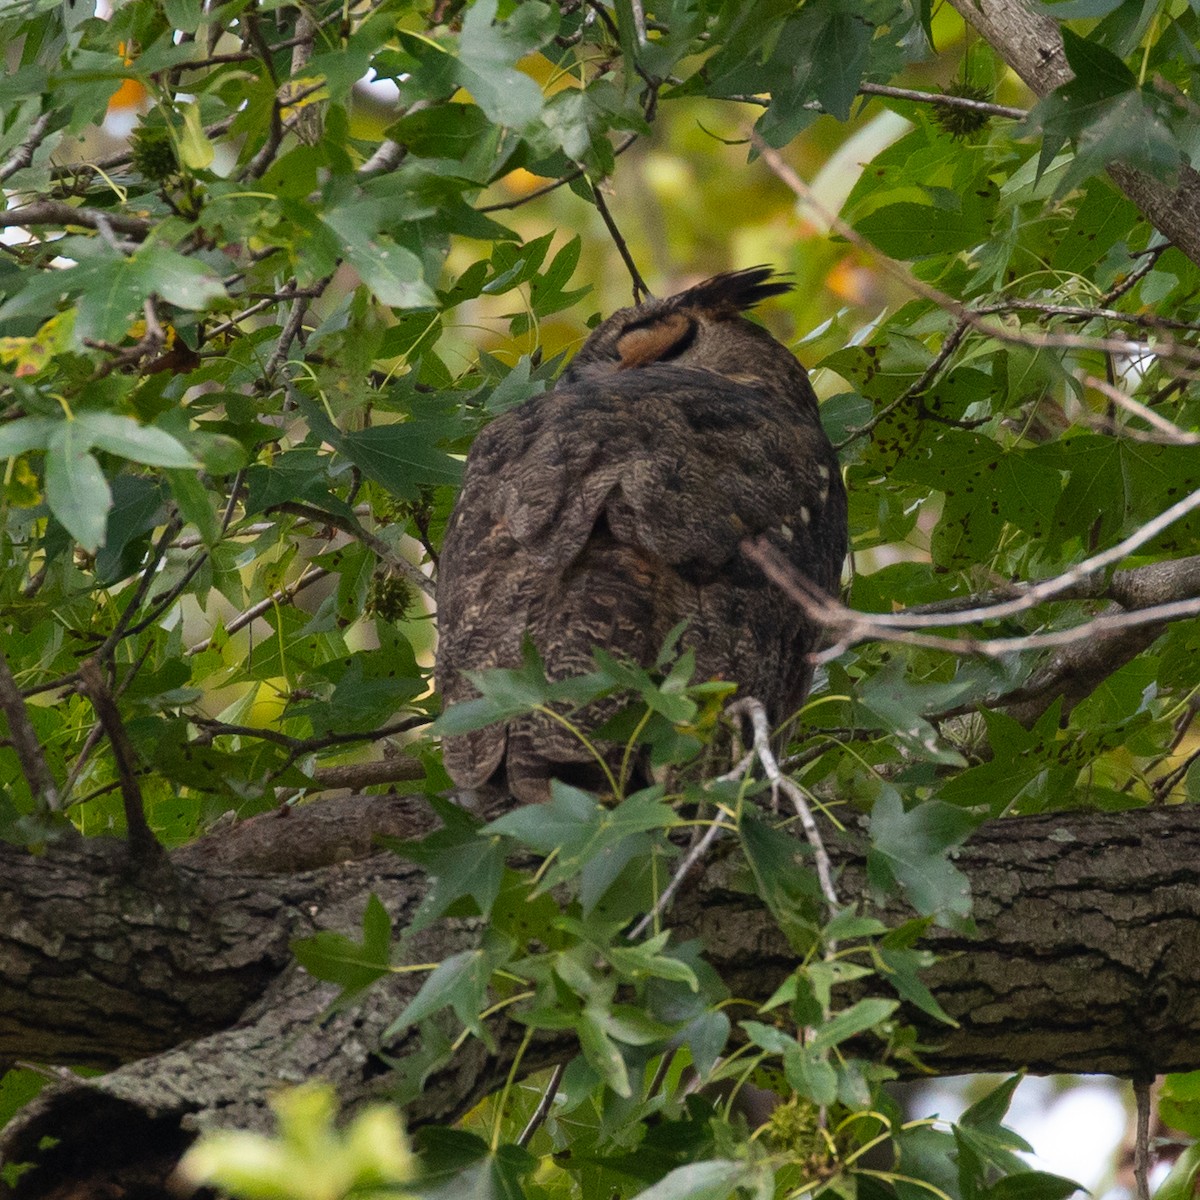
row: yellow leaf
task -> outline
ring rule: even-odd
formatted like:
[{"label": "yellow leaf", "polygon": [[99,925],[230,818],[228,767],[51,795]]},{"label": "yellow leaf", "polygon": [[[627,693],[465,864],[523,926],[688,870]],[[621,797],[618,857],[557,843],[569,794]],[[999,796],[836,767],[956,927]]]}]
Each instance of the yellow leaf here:
[{"label": "yellow leaf", "polygon": [[328,89],[324,86],[325,76],[313,76],[293,80],[283,85],[278,92],[281,103],[281,118],[286,120],[307,106],[328,99]]},{"label": "yellow leaf", "polygon": [[183,110],[184,128],[180,141],[179,156],[182,164],[192,170],[206,169],[213,160],[215,151],[201,124],[199,106],[194,100]]}]

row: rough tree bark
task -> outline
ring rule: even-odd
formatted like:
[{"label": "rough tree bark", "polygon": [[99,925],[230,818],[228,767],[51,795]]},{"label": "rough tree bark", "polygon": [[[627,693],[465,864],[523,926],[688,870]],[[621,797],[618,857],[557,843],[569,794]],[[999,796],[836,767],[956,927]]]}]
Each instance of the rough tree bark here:
[{"label": "rough tree bark", "polygon": [[[954,8],[992,47],[1040,98],[1074,77],[1064,54],[1058,23],[1052,17],[1033,12],[1022,0],[950,0]],[[1184,165],[1174,186],[1116,163],[1109,167],[1110,176],[1153,225],[1192,260],[1200,265],[1200,173]]]},{"label": "rough tree bark", "polygon": [[[42,857],[0,846],[0,1057],[48,1063],[123,1064],[99,1079],[66,1078],[43,1093],[0,1138],[7,1160],[40,1162],[25,1178],[20,1195],[56,1196],[58,1183],[113,1170],[157,1188],[198,1128],[219,1124],[265,1125],[267,1094],[282,1084],[322,1075],[354,1106],[389,1085],[387,1060],[419,1077],[422,1048],[410,1033],[385,1043],[381,1034],[420,984],[420,974],[400,974],[372,989],[360,1004],[327,1014],[336,990],[309,977],[291,961],[286,943],[321,927],[356,932],[369,894],[378,894],[401,930],[425,892],[422,874],[391,855],[368,851],[372,831],[411,835],[432,824],[420,798],[359,798],[315,804],[284,819],[266,816],[175,854],[169,878],[130,875],[123,845],[94,839],[53,846]],[[928,980],[960,1027],[950,1030],[910,1013],[937,1048],[927,1061],[942,1073],[991,1070],[1098,1071],[1137,1076],[1200,1067],[1200,996],[1193,986],[1200,952],[1200,811],[1176,807],[1115,814],[1068,813],[990,823],[981,829],[957,859],[975,891],[978,937],[935,930],[929,941],[943,956]],[[737,888],[719,855],[686,885],[670,917],[679,938],[699,937],[734,995],[762,1000],[796,963],[762,906]],[[407,1115],[412,1123],[452,1120],[504,1077],[522,1030],[500,1017],[489,1022],[498,1050],[470,1041],[450,1066],[427,1079]],[[433,961],[476,944],[477,922],[449,920],[406,946],[409,961]],[[854,843],[841,846],[843,896],[861,894],[863,871]],[[531,1071],[572,1053],[566,1040],[543,1040],[523,1060]],[[56,1146],[39,1150],[42,1137],[53,1134]]]}]

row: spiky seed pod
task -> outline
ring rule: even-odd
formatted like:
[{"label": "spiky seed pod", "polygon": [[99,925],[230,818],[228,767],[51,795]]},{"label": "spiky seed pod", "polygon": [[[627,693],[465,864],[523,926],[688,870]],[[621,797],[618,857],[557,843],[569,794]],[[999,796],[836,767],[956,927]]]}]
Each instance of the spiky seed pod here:
[{"label": "spiky seed pod", "polygon": [[389,621],[398,621],[403,619],[413,602],[413,590],[406,580],[385,570],[375,573],[369,586],[364,610],[370,615],[377,616]]},{"label": "spiky seed pod", "polygon": [[149,128],[143,125],[133,132],[130,142],[133,165],[143,177],[150,181],[162,182],[179,172],[179,164],[168,132],[161,128]]},{"label": "spiky seed pod", "polygon": [[[940,127],[956,139],[966,139],[986,128],[989,120],[987,114],[971,108],[949,104],[935,104],[934,117]],[[945,91],[945,95],[982,103],[990,102],[993,98],[989,90],[964,80],[955,80]]]}]

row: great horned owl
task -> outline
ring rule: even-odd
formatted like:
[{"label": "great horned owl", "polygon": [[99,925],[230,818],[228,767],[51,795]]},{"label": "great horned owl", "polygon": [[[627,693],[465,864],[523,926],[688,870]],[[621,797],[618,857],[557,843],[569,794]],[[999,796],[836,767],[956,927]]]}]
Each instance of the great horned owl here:
[{"label": "great horned owl", "polygon": [[[804,369],[769,333],[740,314],[762,300],[791,289],[764,266],[713,277],[679,294],[618,311],[596,328],[552,390],[499,417],[477,438],[467,461],[464,486],[450,522],[439,566],[437,684],[446,705],[477,695],[463,671],[521,665],[523,639],[528,632],[553,680],[593,670],[593,646],[646,666],[653,663],[670,630],[686,621],[682,644],[695,652],[698,677],[736,680],[740,693],[760,699],[774,722],[786,720],[802,703],[812,679],[807,657],[819,633],[738,549],[745,537],[764,534],[810,581],[828,593],[836,589],[847,546],[846,499],[834,451],[819,422],[817,402]],[[545,715],[532,714],[444,740],[448,774],[464,790],[499,783],[524,803],[544,800],[551,777],[594,786],[595,762],[575,736]],[[597,704],[582,715],[592,730],[614,709]]]}]

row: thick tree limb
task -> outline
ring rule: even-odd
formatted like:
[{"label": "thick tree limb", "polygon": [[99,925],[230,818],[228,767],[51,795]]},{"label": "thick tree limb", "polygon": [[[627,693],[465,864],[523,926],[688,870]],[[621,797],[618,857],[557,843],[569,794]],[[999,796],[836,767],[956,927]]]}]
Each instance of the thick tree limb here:
[{"label": "thick tree limb", "polygon": [[[13,1161],[39,1155],[38,1140],[51,1132],[60,1142],[44,1161],[43,1183],[105,1149],[145,1168],[155,1155],[172,1161],[196,1128],[214,1124],[263,1125],[266,1095],[281,1084],[321,1074],[333,1080],[351,1106],[388,1085],[384,1057],[418,1071],[420,1047],[410,1033],[384,1045],[381,1033],[422,981],[423,972],[406,972],[371,990],[360,1005],[326,1016],[335,991],[293,966],[286,943],[321,927],[356,932],[369,893],[379,896],[401,930],[426,890],[420,872],[383,853],[297,874],[280,873],[291,848],[306,865],[361,853],[374,829],[413,834],[429,822],[420,798],[357,798],[259,818],[232,866],[221,864],[220,837],[175,855],[176,888],[146,887],[126,870],[122,844],[73,839],[38,857],[0,845],[0,1058],[122,1066],[102,1078],[55,1085],[5,1131],[0,1148]],[[924,1023],[932,1067],[946,1073],[983,1070],[1092,1071],[1139,1075],[1200,1067],[1200,1000],[1193,977],[1200,935],[1200,811],[1176,807],[1114,814],[1072,813],[997,822],[984,826],[957,859],[976,895],[977,939],[939,930],[931,941],[944,956],[929,980],[959,1029]],[[731,869],[718,861],[690,878],[670,916],[679,938],[699,937],[734,995],[765,999],[796,962],[761,905],[734,883]],[[471,1041],[449,1068],[427,1080],[409,1115],[412,1122],[452,1120],[505,1074],[522,1030],[498,1017],[489,1022],[497,1053]],[[479,929],[461,920],[427,931],[404,948],[409,962],[432,962],[474,944]],[[862,893],[861,863],[853,844],[842,843],[841,897]],[[569,1052],[567,1040],[537,1042],[523,1062],[531,1071]]]},{"label": "thick tree limb", "polygon": [[[950,0],[957,12],[980,34],[1040,98],[1074,77],[1064,55],[1058,23],[1053,18],[1032,12],[1022,0]],[[1182,168],[1176,187],[1116,163],[1108,169],[1114,181],[1150,222],[1194,262],[1200,263],[1200,174],[1187,165]]]}]

